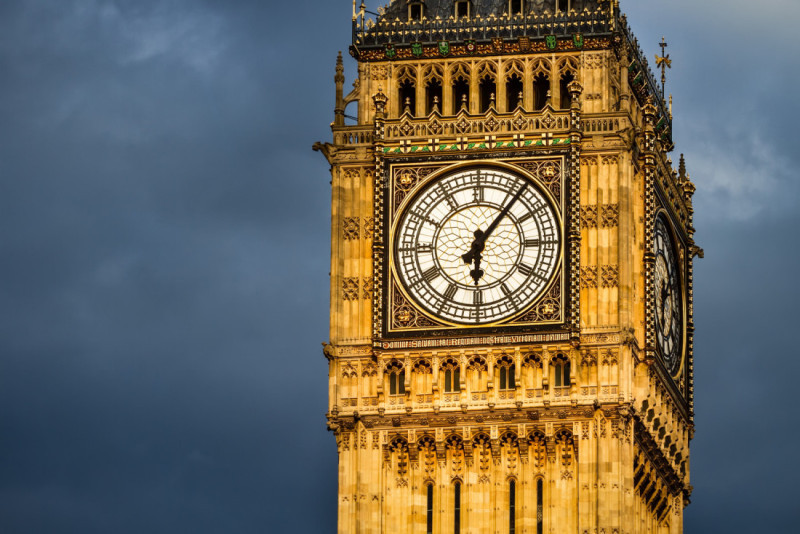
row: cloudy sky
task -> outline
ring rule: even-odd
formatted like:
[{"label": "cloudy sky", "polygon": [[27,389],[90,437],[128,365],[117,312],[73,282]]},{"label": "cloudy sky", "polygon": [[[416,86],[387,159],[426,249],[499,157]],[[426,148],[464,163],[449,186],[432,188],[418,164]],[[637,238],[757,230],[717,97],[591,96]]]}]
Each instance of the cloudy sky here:
[{"label": "cloudy sky", "polygon": [[[350,1],[328,0],[305,4],[267,0],[2,0],[0,8],[0,530],[5,533],[312,533],[335,532],[336,447],[324,424],[327,367],[319,344],[327,339],[329,208],[328,165],[310,146],[330,138],[335,56],[350,44]],[[623,0],[622,7],[651,59],[663,34],[674,62],[667,90],[675,95],[675,139],[696,184],[696,237],[706,254],[696,271],[696,434],[692,451],[693,503],[686,512],[686,532],[796,532],[798,416],[793,391],[800,365],[790,339],[797,326],[800,186],[797,123],[800,118],[800,47],[795,36],[800,7],[796,0]],[[347,60],[348,88],[355,63]]]}]

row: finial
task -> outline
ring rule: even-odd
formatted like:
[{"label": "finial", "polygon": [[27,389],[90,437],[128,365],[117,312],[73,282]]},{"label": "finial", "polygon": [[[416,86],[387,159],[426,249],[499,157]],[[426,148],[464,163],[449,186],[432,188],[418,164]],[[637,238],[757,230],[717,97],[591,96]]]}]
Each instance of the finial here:
[{"label": "finial", "polygon": [[551,103],[551,91],[548,89],[546,93],[546,96],[545,105],[550,105]]},{"label": "finial", "polygon": [[669,109],[668,107],[669,117],[671,121],[673,118],[672,114],[672,110],[673,98],[671,94],[670,93],[669,100]]},{"label": "finial", "polygon": [[462,93],[461,105],[461,109],[467,110],[467,96],[465,92],[463,95]]},{"label": "finial", "polygon": [[434,95],[433,100],[432,112],[434,112],[438,113],[439,111],[439,100],[438,96]]},{"label": "finial", "polygon": [[404,113],[410,113],[410,103],[411,105],[410,97],[406,97],[404,103]]},{"label": "finial", "polygon": [[679,178],[681,182],[685,181],[687,179],[685,162],[684,155],[685,154],[680,154],[679,165]]},{"label": "finial", "polygon": [[655,55],[656,61],[656,66],[661,68],[662,74],[661,80],[662,82],[662,88],[661,95],[663,99],[665,95],[665,84],[666,78],[665,73],[667,68],[671,68],[671,64],[672,62],[668,54],[664,53],[668,45],[667,44],[664,37],[662,35],[662,42],[658,44],[662,50],[662,56]]},{"label": "finial", "polygon": [[517,108],[521,108],[523,104],[523,91],[520,91],[518,95],[518,97]]},{"label": "finial", "polygon": [[342,53],[339,51],[336,62],[334,81],[335,81],[335,111],[334,125],[339,126],[343,126],[345,117],[344,118],[345,105],[343,95],[343,86],[345,81],[343,64],[342,61]]},{"label": "finial", "polygon": [[343,74],[344,70],[343,65],[342,52],[339,50],[336,62],[336,66],[335,70],[336,72],[335,81],[339,81],[341,79],[342,82],[344,82],[344,78]]},{"label": "finial", "polygon": [[491,92],[493,93],[490,93],[490,101],[489,106],[491,107],[495,107],[495,93]]}]

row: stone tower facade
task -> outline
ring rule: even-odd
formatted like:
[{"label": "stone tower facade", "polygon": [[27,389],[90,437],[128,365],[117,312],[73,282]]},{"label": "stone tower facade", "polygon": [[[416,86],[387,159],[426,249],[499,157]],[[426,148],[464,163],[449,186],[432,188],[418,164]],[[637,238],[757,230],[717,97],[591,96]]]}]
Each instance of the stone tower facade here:
[{"label": "stone tower facade", "polygon": [[330,341],[323,346],[329,365],[329,424],[339,452],[338,533],[522,533],[631,534],[683,532],[683,509],[689,503],[689,444],[693,431],[692,392],[692,261],[701,251],[693,241],[692,185],[682,160],[674,170],[671,110],[615,0],[395,0],[376,15],[354,6],[351,54],[358,62],[358,77],[346,95],[341,54],[337,62],[333,142],[315,144],[332,166]]}]

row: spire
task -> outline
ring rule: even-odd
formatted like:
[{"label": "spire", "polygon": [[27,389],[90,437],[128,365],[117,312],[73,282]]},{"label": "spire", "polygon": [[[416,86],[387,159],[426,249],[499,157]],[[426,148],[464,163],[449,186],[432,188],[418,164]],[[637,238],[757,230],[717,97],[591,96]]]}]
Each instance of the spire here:
[{"label": "spire", "polygon": [[339,51],[336,63],[336,73],[334,79],[336,88],[335,111],[334,126],[344,126],[344,114],[345,108],[343,94],[343,86],[345,81],[343,64],[341,51]]},{"label": "spire", "polygon": [[683,182],[687,179],[685,162],[684,158],[684,154],[680,154],[679,167],[679,182]]}]

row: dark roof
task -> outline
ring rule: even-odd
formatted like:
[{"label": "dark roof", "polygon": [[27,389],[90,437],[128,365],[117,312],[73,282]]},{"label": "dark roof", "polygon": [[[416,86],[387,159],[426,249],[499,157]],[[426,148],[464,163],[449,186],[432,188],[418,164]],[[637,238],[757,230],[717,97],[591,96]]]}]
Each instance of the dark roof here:
[{"label": "dark roof", "polygon": [[[425,6],[424,11],[425,17],[430,19],[439,16],[442,20],[454,15],[454,5],[457,0],[393,0],[387,8],[382,18],[393,20],[397,19],[408,20],[408,4],[420,2]],[[507,12],[509,0],[470,0],[471,6],[471,14],[486,17],[492,15],[501,16]],[[524,14],[533,14],[554,13],[556,0],[524,0]],[[598,0],[571,0],[572,10],[579,11],[586,9],[595,10],[598,6]]]}]

